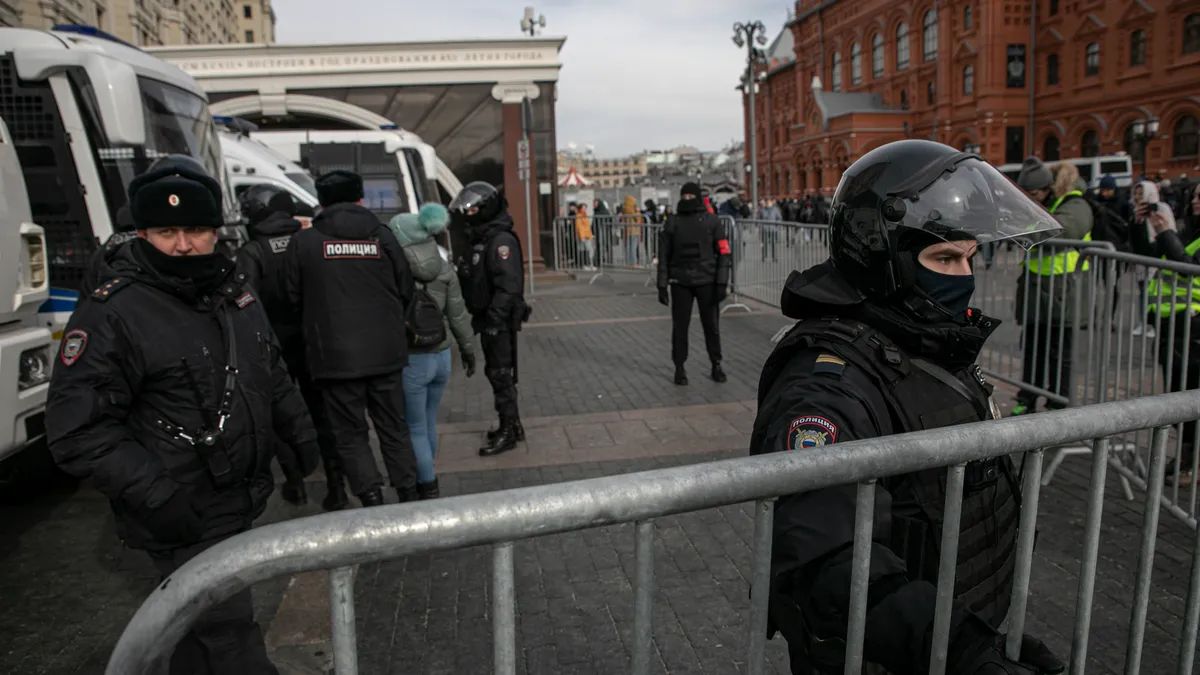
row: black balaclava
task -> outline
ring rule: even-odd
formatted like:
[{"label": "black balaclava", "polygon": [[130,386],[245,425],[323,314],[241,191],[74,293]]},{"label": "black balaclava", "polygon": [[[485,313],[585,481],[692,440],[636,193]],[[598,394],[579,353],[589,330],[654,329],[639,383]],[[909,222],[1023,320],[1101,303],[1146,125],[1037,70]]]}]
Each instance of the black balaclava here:
[{"label": "black balaclava", "polygon": [[975,288],[974,274],[962,275],[950,275],[937,272],[925,267],[919,260],[919,253],[929,246],[944,242],[941,238],[925,232],[915,231],[902,237],[900,241],[900,254],[911,256],[913,271],[913,283],[915,288],[940,305],[955,318],[962,319],[965,315]]},{"label": "black balaclava", "polygon": [[163,253],[147,240],[138,238],[134,243],[139,258],[159,275],[196,294],[204,294],[216,288],[224,279],[230,271],[232,264],[227,257],[216,251],[206,255],[174,256]]}]

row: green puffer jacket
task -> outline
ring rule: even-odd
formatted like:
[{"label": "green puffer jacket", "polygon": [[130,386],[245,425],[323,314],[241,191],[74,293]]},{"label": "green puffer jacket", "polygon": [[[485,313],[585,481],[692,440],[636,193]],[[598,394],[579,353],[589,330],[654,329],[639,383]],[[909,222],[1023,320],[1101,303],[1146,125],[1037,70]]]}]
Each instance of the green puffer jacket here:
[{"label": "green puffer jacket", "polygon": [[474,354],[474,335],[471,325],[471,318],[466,308],[457,275],[451,265],[441,257],[438,244],[431,238],[419,243],[402,246],[418,288],[424,288],[443,311],[448,328],[446,340],[434,348],[421,350],[410,347],[410,353],[437,353],[452,346],[456,340],[461,354]]}]

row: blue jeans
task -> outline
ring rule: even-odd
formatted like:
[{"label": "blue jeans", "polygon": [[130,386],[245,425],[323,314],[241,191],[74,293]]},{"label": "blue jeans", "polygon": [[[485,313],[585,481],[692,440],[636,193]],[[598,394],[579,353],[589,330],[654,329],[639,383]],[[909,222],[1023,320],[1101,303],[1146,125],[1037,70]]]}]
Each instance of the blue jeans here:
[{"label": "blue jeans", "polygon": [[409,432],[417,464],[418,482],[427,483],[436,479],[434,463],[437,447],[436,423],[440,402],[451,373],[451,354],[449,348],[437,353],[408,354],[408,364],[403,373],[403,383]]}]

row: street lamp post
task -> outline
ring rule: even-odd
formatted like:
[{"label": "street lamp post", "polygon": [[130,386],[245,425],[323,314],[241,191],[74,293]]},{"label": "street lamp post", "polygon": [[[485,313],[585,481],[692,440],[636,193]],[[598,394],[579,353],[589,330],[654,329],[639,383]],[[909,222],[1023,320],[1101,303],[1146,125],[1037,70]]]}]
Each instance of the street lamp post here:
[{"label": "street lamp post", "polygon": [[757,142],[755,101],[757,85],[754,70],[754,66],[761,58],[761,52],[755,47],[755,43],[761,46],[767,45],[766,29],[761,21],[737,22],[733,27],[734,33],[732,39],[736,47],[747,47],[747,69],[743,82],[745,91],[749,100],[749,129],[751,201],[754,209],[758,209],[758,187]]},{"label": "street lamp post", "polygon": [[1134,139],[1141,147],[1142,161],[1141,160],[1143,180],[1147,179],[1147,164],[1148,144],[1156,136],[1159,129],[1159,120],[1154,117],[1147,119],[1139,119],[1133,122],[1132,128]]}]

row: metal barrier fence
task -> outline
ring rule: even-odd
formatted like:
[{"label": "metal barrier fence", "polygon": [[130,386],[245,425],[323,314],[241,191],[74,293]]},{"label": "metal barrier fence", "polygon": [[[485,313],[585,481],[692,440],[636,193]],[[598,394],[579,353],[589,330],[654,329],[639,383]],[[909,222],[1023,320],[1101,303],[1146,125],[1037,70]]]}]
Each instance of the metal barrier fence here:
[{"label": "metal barrier fence", "polygon": [[731,236],[734,254],[732,292],[734,296],[744,296],[772,306],[778,306],[784,284],[792,270],[804,270],[828,259],[828,226],[787,222],[740,219],[732,223]]},{"label": "metal barrier fence", "polygon": [[[1018,656],[1025,622],[1039,501],[1043,449],[1095,438],[1070,658],[1072,673],[1081,673],[1086,662],[1111,435],[1154,428],[1124,673],[1139,675],[1150,598],[1169,426],[1200,417],[1200,391],[1189,391],[831,446],[812,451],[770,454],[604,478],[326,514],[264,526],[218,544],[187,563],[156,588],[127,626],[109,660],[107,675],[154,674],[166,665],[175,645],[203,612],[255,583],[283,575],[330,569],[334,659],[338,675],[358,674],[351,565],[485,544],[493,545],[492,615],[495,673],[514,675],[517,664],[513,541],[626,522],[636,522],[632,673],[644,675],[651,670],[654,518],[749,501],[756,501],[750,603],[748,673],[763,674],[775,496],[841,485],[858,484],[845,672],[852,675],[862,671],[877,478],[946,466],[946,493],[930,674],[945,674],[966,464],[1024,451],[1022,502],[1007,643],[1009,657]],[[1200,615],[1200,535],[1195,539],[1188,594],[1180,632],[1179,673],[1191,675]]]}]

